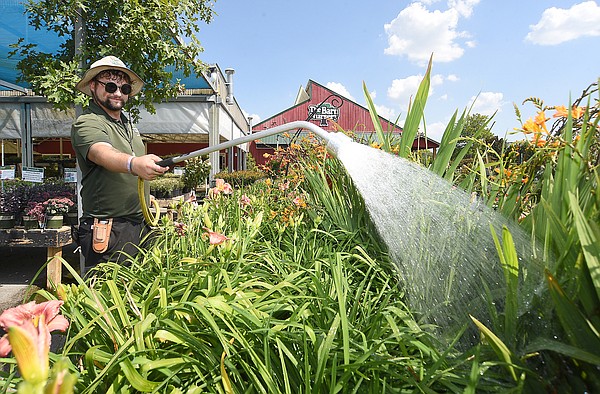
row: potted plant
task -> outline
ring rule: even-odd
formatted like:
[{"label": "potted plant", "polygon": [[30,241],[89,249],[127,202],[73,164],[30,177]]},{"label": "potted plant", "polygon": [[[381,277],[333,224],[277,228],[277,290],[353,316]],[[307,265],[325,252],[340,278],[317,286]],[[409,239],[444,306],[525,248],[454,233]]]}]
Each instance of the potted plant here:
[{"label": "potted plant", "polygon": [[63,221],[63,216],[68,213],[69,210],[74,204],[72,200],[66,197],[61,197],[57,198],[53,198],[46,200],[43,204],[45,213],[46,221],[46,228],[58,228],[62,227]]},{"label": "potted plant", "polygon": [[23,217],[23,223],[25,230],[28,230],[42,227],[45,220],[45,212],[43,203],[37,202],[37,203],[33,202],[29,204],[29,205]]},{"label": "potted plant", "polygon": [[0,194],[0,229],[9,229],[15,226],[15,217],[19,211],[19,205],[18,196],[14,187],[3,190]]}]

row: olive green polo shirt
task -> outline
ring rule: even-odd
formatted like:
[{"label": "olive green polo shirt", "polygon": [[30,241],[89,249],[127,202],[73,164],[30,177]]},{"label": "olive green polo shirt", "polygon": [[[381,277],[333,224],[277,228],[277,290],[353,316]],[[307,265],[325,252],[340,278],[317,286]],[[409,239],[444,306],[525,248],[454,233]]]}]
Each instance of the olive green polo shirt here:
[{"label": "olive green polo shirt", "polygon": [[[71,135],[71,140],[82,175],[81,182],[81,198],[84,218],[111,218],[120,217],[138,221],[142,220],[141,206],[139,200],[137,188],[138,178],[128,173],[118,173],[112,172],[94,163],[87,158],[91,145],[100,142],[108,143],[121,152],[137,156],[145,155],[145,147],[138,130],[121,113],[121,120],[117,121],[110,117],[102,108],[92,101],[90,105],[72,126]],[[146,183],[146,197],[149,192],[149,187]]]}]

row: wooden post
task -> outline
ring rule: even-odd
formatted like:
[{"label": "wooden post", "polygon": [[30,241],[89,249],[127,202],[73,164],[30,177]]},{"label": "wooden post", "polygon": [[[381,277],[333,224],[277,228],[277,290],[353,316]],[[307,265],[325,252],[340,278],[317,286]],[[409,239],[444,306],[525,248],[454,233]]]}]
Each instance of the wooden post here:
[{"label": "wooden post", "polygon": [[47,256],[50,260],[47,267],[47,289],[52,289],[53,284],[55,287],[61,283],[62,273],[62,262],[60,258],[62,257],[62,247],[57,247],[49,246],[47,249]]}]

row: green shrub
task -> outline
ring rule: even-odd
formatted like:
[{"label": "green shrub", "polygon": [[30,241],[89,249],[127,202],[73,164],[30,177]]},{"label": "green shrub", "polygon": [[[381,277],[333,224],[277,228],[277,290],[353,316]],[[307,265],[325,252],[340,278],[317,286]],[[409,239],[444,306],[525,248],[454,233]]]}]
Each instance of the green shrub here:
[{"label": "green shrub", "polygon": [[155,197],[162,198],[172,196],[174,191],[183,189],[184,184],[180,176],[172,174],[166,174],[163,176],[155,179],[149,182],[150,184],[150,191]]},{"label": "green shrub", "polygon": [[265,174],[259,171],[255,170],[241,170],[239,171],[235,171],[230,173],[225,171],[219,173],[215,175],[215,178],[221,178],[235,187],[249,186],[259,180],[265,178]]},{"label": "green shrub", "polygon": [[200,157],[197,157],[186,160],[186,164],[184,172],[181,178],[185,188],[187,190],[195,188],[201,184],[204,184],[210,172],[211,165],[208,159],[204,160]]}]

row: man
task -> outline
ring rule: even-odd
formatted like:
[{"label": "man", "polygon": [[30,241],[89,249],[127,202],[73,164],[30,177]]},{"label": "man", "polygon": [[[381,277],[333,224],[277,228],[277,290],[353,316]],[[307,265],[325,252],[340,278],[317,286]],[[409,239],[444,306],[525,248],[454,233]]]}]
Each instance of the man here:
[{"label": "man", "polygon": [[[146,231],[137,190],[137,176],[147,180],[151,180],[167,171],[169,167],[162,167],[156,164],[161,158],[152,154],[145,154],[145,147],[138,131],[121,111],[129,99],[140,92],[144,83],[137,74],[125,66],[121,60],[113,56],[108,56],[93,63],[75,88],[92,98],[88,107],[72,126],[71,139],[81,171],[81,197],[83,212],[80,222],[78,238],[85,261],[86,270],[101,262],[122,260],[137,253],[139,244]],[[149,193],[148,186],[146,190],[146,198]]]}]

